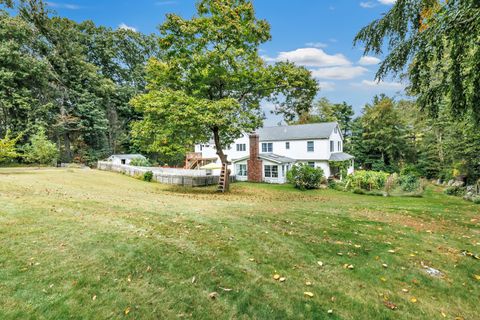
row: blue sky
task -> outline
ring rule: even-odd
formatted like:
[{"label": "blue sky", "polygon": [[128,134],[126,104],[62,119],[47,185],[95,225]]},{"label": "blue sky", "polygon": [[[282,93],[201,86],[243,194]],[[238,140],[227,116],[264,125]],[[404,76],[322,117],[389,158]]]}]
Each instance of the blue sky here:
[{"label": "blue sky", "polygon": [[[380,83],[373,82],[378,63],[382,57],[362,57],[362,47],[353,47],[352,40],[358,30],[387,11],[396,0],[254,0],[257,16],[266,19],[271,25],[272,40],[261,47],[261,54],[268,61],[290,60],[307,67],[321,84],[320,96],[324,96],[334,102],[345,101],[353,106],[358,115],[365,103],[370,102],[374,94],[385,93],[391,96],[399,97],[403,95],[403,84],[396,79],[390,79]],[[78,21],[93,20],[96,24],[109,26],[115,28],[121,27],[134,29],[144,33],[157,32],[157,26],[163,22],[166,13],[176,13],[187,19],[195,14],[195,0],[61,0],[49,2],[49,6],[61,15]],[[272,105],[264,104],[267,116],[266,125],[275,125],[281,118],[269,114]]]}]

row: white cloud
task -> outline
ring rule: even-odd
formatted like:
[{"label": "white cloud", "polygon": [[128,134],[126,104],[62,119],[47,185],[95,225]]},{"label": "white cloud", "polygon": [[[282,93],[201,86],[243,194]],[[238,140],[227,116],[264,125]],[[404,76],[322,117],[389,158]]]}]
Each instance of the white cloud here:
[{"label": "white cloud", "polygon": [[371,56],[363,56],[359,59],[358,63],[361,65],[373,65],[378,64],[381,60],[378,58]]},{"label": "white cloud", "polygon": [[322,82],[319,82],[320,89],[323,91],[334,91],[335,89],[335,83],[326,81],[324,82],[320,81]]},{"label": "white cloud", "polygon": [[362,75],[369,70],[365,68],[360,66],[337,66],[333,67],[329,67],[316,69],[312,71],[312,75],[316,78],[322,79],[343,80],[353,79],[354,78]]},{"label": "white cloud", "polygon": [[381,81],[380,82],[367,80],[363,80],[359,83],[353,85],[357,86],[364,87],[376,88],[386,90],[400,90],[405,88],[405,85],[401,83],[397,82],[393,82]]},{"label": "white cloud", "polygon": [[384,5],[391,5],[395,4],[396,0],[378,0],[378,2]]},{"label": "white cloud", "polygon": [[137,29],[134,27],[126,25],[128,24],[122,23],[117,27],[120,29],[128,30],[132,31],[137,32]]},{"label": "white cloud", "polygon": [[317,48],[300,48],[295,50],[286,52],[281,52],[275,60],[278,61],[290,61],[300,65],[312,67],[337,66],[345,65],[349,65],[352,63],[342,54],[338,54],[330,55],[326,53],[321,49]]},{"label": "white cloud", "polygon": [[363,8],[372,8],[376,6],[376,3],[375,3],[371,1],[367,1],[365,2],[360,2],[360,6]]},{"label": "white cloud", "polygon": [[63,9],[76,10],[80,9],[81,8],[79,5],[68,3],[47,2],[46,2],[46,5],[53,8]]},{"label": "white cloud", "polygon": [[307,47],[320,48],[325,48],[329,45],[328,44],[320,42],[309,42],[305,44]]}]

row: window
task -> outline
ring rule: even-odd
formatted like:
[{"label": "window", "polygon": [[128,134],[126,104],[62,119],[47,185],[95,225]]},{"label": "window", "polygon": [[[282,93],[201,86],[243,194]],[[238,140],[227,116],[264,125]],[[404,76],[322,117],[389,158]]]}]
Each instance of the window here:
[{"label": "window", "polygon": [[201,143],[199,148],[201,152],[203,149],[203,145]]},{"label": "window", "polygon": [[307,152],[313,152],[314,150],[314,141],[307,141]]},{"label": "window", "polygon": [[237,175],[240,176],[244,177],[247,176],[247,165],[245,164],[237,164]]},{"label": "window", "polygon": [[264,177],[273,178],[277,178],[278,176],[278,166],[274,165],[265,165],[264,168]]},{"label": "window", "polygon": [[335,127],[334,129],[334,133],[337,134],[338,132],[338,127]]},{"label": "window", "polygon": [[330,141],[330,152],[334,152],[334,141]]},{"label": "window", "polygon": [[315,168],[315,162],[308,162],[308,166],[313,167],[311,168]]},{"label": "window", "polygon": [[340,153],[341,149],[341,143],[342,142],[338,141],[338,150]]},{"label": "window", "polygon": [[236,151],[246,151],[246,144],[236,144]]},{"label": "window", "polygon": [[290,142],[286,142],[285,145],[285,147],[287,150],[290,149]]},{"label": "window", "polygon": [[265,153],[272,153],[273,151],[273,143],[262,143],[262,152]]}]

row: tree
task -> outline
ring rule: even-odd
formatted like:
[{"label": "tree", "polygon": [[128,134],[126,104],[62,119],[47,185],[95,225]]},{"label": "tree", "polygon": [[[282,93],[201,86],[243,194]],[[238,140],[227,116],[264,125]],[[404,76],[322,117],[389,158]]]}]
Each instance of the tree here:
[{"label": "tree", "polygon": [[400,116],[393,100],[385,96],[375,97],[372,105],[367,104],[363,110],[363,115],[354,122],[352,133],[352,151],[356,158],[356,162],[365,168],[370,169],[388,171],[394,171],[398,170],[400,162],[407,159],[409,150],[409,136],[407,133],[407,129]]},{"label": "tree", "polygon": [[40,164],[53,165],[57,162],[59,154],[56,145],[47,139],[44,128],[39,128],[37,132],[30,138],[30,142],[24,149],[24,158],[27,163],[33,163]]},{"label": "tree", "polygon": [[322,98],[324,99],[319,100],[317,105],[319,116],[321,121],[330,122],[338,122],[342,130],[344,138],[348,136],[351,129],[352,122],[354,113],[352,106],[347,104],[346,102],[331,104],[326,98]]},{"label": "tree", "polygon": [[194,143],[205,142],[213,138],[217,153],[223,164],[229,163],[223,150],[244,133],[253,131],[261,125],[263,116],[259,104],[264,98],[277,102],[278,112],[290,118],[309,108],[319,86],[306,69],[287,62],[267,66],[258,53],[258,46],[270,39],[270,27],[266,21],[257,19],[251,1],[243,0],[202,0],[197,3],[197,15],[188,21],[174,14],[167,15],[166,21],[160,28],[161,35],[160,44],[163,51],[161,59],[150,59],[147,66],[147,93],[136,96],[132,101],[137,111],[143,113],[143,119],[135,122],[132,127],[132,135],[137,145],[145,151],[172,154],[187,151]]},{"label": "tree", "polygon": [[416,96],[420,109],[429,111],[430,115],[437,116],[442,108],[446,108],[458,121],[464,117],[472,119],[478,124],[480,120],[480,67],[480,48],[478,41],[480,34],[480,0],[452,0],[448,1],[430,0],[398,0],[384,16],[365,27],[355,36],[354,44],[362,42],[365,47],[364,53],[380,54],[386,45],[390,52],[380,66],[375,77],[379,80],[390,74],[398,75],[406,70],[410,82],[409,91]]},{"label": "tree", "polygon": [[12,138],[10,136],[10,131],[7,131],[5,136],[4,138],[0,138],[0,163],[13,159],[19,156],[18,152],[17,154],[16,144],[21,137],[21,135],[16,136],[18,137]]}]

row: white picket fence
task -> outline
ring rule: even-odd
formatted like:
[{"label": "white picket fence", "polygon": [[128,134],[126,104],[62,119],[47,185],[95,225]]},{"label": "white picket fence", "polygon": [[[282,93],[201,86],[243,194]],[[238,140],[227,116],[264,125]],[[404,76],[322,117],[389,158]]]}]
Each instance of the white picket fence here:
[{"label": "white picket fence", "polygon": [[194,187],[199,186],[205,186],[217,184],[219,179],[219,175],[207,175],[207,170],[193,170],[177,168],[146,167],[140,167],[128,165],[116,164],[106,161],[99,161],[96,167],[100,170],[117,172],[136,177],[143,176],[147,171],[151,171],[153,174],[153,180],[162,183],[175,185],[190,186]]}]

